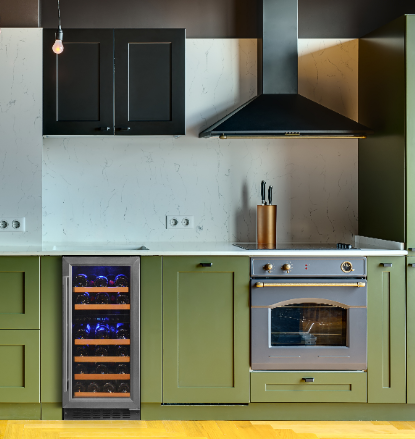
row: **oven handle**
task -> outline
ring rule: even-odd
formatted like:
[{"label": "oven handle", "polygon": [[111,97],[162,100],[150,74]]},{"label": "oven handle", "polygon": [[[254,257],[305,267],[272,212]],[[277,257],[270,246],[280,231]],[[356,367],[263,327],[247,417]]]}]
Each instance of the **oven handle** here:
[{"label": "oven handle", "polygon": [[366,287],[366,282],[344,283],[272,283],[256,282],[254,286],[258,288],[267,287]]}]

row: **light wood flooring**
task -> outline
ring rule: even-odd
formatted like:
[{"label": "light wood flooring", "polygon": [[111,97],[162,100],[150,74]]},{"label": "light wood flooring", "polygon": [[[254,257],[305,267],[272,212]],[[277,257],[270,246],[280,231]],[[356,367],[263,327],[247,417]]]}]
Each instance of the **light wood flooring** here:
[{"label": "light wood flooring", "polygon": [[0,421],[0,439],[84,439],[137,438],[144,437],[157,439],[172,438],[182,439],[190,437],[194,438],[219,439],[327,439],[362,439],[367,438],[386,439],[415,439],[415,422],[393,422],[381,421],[377,422],[355,421],[336,422],[332,421],[297,421],[293,422],[283,421],[117,421]]}]

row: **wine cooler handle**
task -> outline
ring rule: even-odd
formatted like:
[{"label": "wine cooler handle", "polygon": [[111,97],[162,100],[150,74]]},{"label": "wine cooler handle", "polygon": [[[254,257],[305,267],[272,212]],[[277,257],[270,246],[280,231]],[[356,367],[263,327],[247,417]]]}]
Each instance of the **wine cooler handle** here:
[{"label": "wine cooler handle", "polygon": [[63,289],[64,293],[63,308],[63,366],[63,377],[64,391],[69,392],[69,374],[68,370],[69,364],[69,345],[68,341],[69,333],[69,314],[70,310],[69,303],[69,276],[63,276]]}]

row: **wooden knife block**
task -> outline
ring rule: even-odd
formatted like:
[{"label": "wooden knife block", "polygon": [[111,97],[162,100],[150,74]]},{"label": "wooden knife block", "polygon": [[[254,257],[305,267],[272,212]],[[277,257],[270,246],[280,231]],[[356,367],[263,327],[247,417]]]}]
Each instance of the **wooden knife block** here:
[{"label": "wooden knife block", "polygon": [[276,244],[277,232],[277,205],[257,205],[257,244],[263,246],[263,248],[275,248]]}]

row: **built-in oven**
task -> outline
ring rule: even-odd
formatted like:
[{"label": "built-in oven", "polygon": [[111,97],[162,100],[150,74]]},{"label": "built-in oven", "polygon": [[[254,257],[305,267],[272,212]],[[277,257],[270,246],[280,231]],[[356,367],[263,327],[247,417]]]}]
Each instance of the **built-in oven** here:
[{"label": "built-in oven", "polygon": [[367,366],[367,297],[366,258],[314,258],[251,258],[251,370],[365,370]]}]

